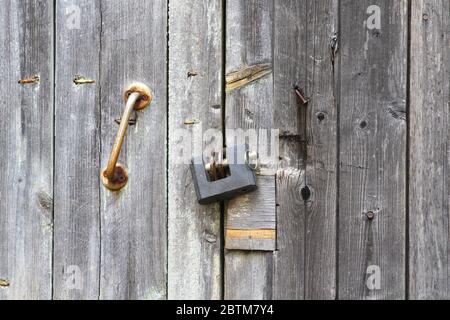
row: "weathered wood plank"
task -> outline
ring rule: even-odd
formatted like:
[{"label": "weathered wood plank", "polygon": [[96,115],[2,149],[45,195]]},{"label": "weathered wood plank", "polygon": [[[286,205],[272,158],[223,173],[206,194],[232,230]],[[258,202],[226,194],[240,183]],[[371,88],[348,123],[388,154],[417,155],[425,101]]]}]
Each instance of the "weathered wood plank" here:
[{"label": "weathered wood plank", "polygon": [[[406,136],[406,123],[404,115],[406,111],[407,46],[408,15],[407,1],[377,1],[376,5],[380,8],[381,28],[368,29],[377,21],[368,18],[378,10],[367,12],[370,6],[374,5],[374,1],[341,1],[340,70],[341,95],[340,100],[339,229],[339,299],[405,299],[405,256]],[[380,287],[367,286],[367,282],[373,280],[380,276]],[[370,211],[374,216],[372,220],[367,216]],[[372,274],[379,267],[380,273]]]},{"label": "weathered wood plank", "polygon": [[[198,0],[187,2],[179,0],[169,1],[169,178],[168,182],[170,187],[168,197],[169,218],[168,281],[168,299],[220,299],[222,290],[221,241],[220,203],[203,206],[198,205],[189,165],[192,156],[199,156],[203,150],[214,149],[218,152],[222,146],[222,30],[222,0],[207,1]],[[216,139],[202,139],[208,130],[217,133]]]},{"label": "weathered wood plank", "polygon": [[289,168],[287,169],[281,169],[277,172],[276,181],[277,191],[276,195],[277,201],[277,249],[274,260],[273,299],[295,299],[299,300],[305,298],[305,247],[304,243],[305,239],[305,203],[301,195],[300,189],[304,186],[304,170]]},{"label": "weathered wood plank", "polygon": [[[0,0],[0,7],[0,127],[0,149],[2,153],[2,173],[0,178],[0,278],[10,285],[0,287],[0,300],[11,299],[51,299],[52,285],[52,269],[53,179],[53,37],[53,2],[43,1],[18,1]],[[18,84],[19,80],[34,77],[39,75],[40,83]]]},{"label": "weathered wood plank", "polygon": [[334,42],[337,36],[339,11],[339,1],[309,1],[307,10],[308,20],[307,31],[312,35],[307,37],[307,80],[305,93],[310,99],[307,108],[307,122],[306,131],[307,147],[305,181],[305,186],[302,192],[306,207],[305,256],[305,299],[335,299],[336,295],[337,197],[337,147],[338,143],[337,122],[339,65]]},{"label": "weathered wood plank", "polygon": [[100,299],[162,299],[166,297],[167,238],[166,173],[167,103],[166,84],[167,72],[166,63],[167,0],[143,1],[101,1],[102,24],[101,43],[101,158],[102,168],[106,165],[117,130],[117,124],[113,121],[122,114],[124,107],[122,95],[125,88],[130,82],[139,81],[145,83],[153,90],[154,98],[150,107],[137,114],[137,124],[128,129],[120,158],[121,163],[125,165],[129,173],[128,185],[122,191],[114,193],[101,187],[101,266]]},{"label": "weathered wood plank", "polygon": [[274,255],[274,266],[273,299],[305,299],[305,229],[306,206],[301,194],[301,190],[305,185],[306,156],[307,106],[301,105],[294,91],[295,86],[305,91],[308,77],[307,68],[308,59],[307,54],[308,27],[307,10],[308,1],[281,1],[275,0],[274,29],[274,106],[278,106],[274,109],[274,117],[275,127],[280,131],[280,158],[279,167],[286,170],[278,170],[276,178],[277,232],[277,250]]},{"label": "weathered wood plank", "polygon": [[101,18],[100,1],[85,1],[66,0],[56,2],[56,20],[55,125],[55,175],[54,208],[55,212],[54,225],[54,299],[99,299],[100,249],[100,201],[99,197],[100,139],[100,103],[98,83],[77,85],[73,81],[77,75],[99,81],[99,71]]},{"label": "weathered wood plank", "polygon": [[[336,245],[337,124],[336,81],[338,75],[337,64],[332,58],[332,39],[338,29],[338,1],[275,1],[274,52],[274,79],[275,125],[280,130],[281,158],[280,167],[293,167],[302,170],[298,175],[303,179],[295,190],[299,195],[288,197],[278,191],[277,205],[296,208],[297,212],[294,216],[280,209],[279,214],[286,215],[295,224],[304,225],[295,235],[287,236],[292,226],[288,223],[281,223],[286,217],[278,215],[278,251],[276,257],[276,278],[282,282],[274,281],[274,296],[278,298],[295,299],[335,299],[336,263],[335,255]],[[293,270],[299,272],[297,278],[302,280],[295,283],[295,290],[285,290],[286,281],[281,281],[286,273],[292,274]],[[307,106],[301,105],[293,90],[295,85],[302,89],[310,101]],[[311,194],[303,198],[300,194],[302,190]],[[281,178],[276,180],[283,185],[288,182]],[[303,207],[296,202],[300,199],[304,202]],[[281,203],[280,199],[294,203]]]},{"label": "weathered wood plank", "polygon": [[257,179],[258,190],[230,200],[227,205],[227,210],[225,232],[225,249],[251,250],[274,251],[276,248],[276,218],[275,193],[275,181],[274,176],[258,176]]},{"label": "weathered wood plank", "polygon": [[226,250],[225,254],[226,266],[224,287],[226,300],[268,300],[272,299],[272,284],[273,274],[272,269],[273,260],[272,253],[257,251],[246,251]]},{"label": "weathered wood plank", "polygon": [[409,298],[414,299],[450,299],[449,260],[449,249],[450,149],[449,145],[450,135],[450,2],[445,0],[423,1],[412,1],[411,25],[410,124],[410,146],[409,231],[410,235],[409,246],[410,257],[409,272]]},{"label": "weathered wood plank", "polygon": [[[275,182],[273,176],[257,176],[257,182],[258,188],[256,191],[248,193],[240,197],[232,199],[228,202],[228,210],[226,226],[227,229],[275,229],[276,225],[275,212],[275,203],[273,195],[275,192]],[[255,206],[259,209],[257,213],[254,206]]]},{"label": "weathered wood plank", "polygon": [[[226,9],[226,75],[246,67],[264,63],[271,63],[272,59],[273,0],[255,1],[246,1],[232,0],[227,2]],[[238,88],[228,92],[226,96],[226,143],[230,145],[234,144],[245,136],[247,129],[273,129],[273,77],[271,72],[262,77]],[[225,299],[260,299],[272,297],[272,273],[273,253],[232,251],[227,250],[225,256]],[[259,130],[255,130],[256,139],[248,142],[252,151],[259,151],[258,141],[262,137]],[[232,129],[241,129],[240,132]]]}]

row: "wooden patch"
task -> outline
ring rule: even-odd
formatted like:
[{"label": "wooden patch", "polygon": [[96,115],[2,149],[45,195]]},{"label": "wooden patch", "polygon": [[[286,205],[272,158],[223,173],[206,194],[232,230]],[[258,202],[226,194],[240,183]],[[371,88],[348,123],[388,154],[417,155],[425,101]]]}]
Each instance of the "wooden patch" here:
[{"label": "wooden patch", "polygon": [[257,181],[258,187],[257,191],[229,200],[226,220],[225,241],[225,249],[244,250],[275,251],[276,247],[276,216],[275,193],[275,180],[273,176],[258,176]]}]

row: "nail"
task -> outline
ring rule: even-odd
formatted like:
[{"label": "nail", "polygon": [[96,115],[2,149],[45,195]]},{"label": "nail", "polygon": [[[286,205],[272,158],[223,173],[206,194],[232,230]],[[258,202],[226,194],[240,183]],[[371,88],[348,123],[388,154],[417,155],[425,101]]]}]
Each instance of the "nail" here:
[{"label": "nail", "polygon": [[188,78],[197,76],[198,74],[198,72],[194,70],[190,71],[189,71],[187,75],[188,77]]},{"label": "nail", "polygon": [[297,86],[295,86],[294,89],[297,96],[302,104],[303,105],[305,105],[310,101],[306,98],[305,98],[303,94],[301,89]]},{"label": "nail", "polygon": [[0,287],[9,287],[10,285],[9,281],[2,279],[0,279]]},{"label": "nail", "polygon": [[32,84],[39,83],[40,79],[40,77],[36,75],[36,76],[30,78],[26,78],[18,81],[18,83],[23,85],[24,84]]},{"label": "nail", "polygon": [[73,81],[75,85],[87,84],[91,84],[95,83],[95,80],[86,78],[82,76],[75,76],[75,77]]},{"label": "nail", "polygon": [[366,214],[367,217],[369,221],[373,220],[375,215],[373,211],[368,211]]},{"label": "nail", "polygon": [[189,120],[185,120],[184,123],[186,125],[193,125],[198,124],[201,122],[197,119],[187,119]]},{"label": "nail", "polygon": [[[130,126],[132,126],[136,125],[137,121],[136,119],[129,119],[129,121],[128,122]],[[119,118],[114,120],[119,126],[121,122],[121,119]]]}]

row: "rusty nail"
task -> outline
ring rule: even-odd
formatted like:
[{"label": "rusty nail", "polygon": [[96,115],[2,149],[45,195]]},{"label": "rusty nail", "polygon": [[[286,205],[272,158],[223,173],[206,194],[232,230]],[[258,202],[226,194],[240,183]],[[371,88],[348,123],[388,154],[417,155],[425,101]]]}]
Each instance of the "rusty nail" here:
[{"label": "rusty nail", "polygon": [[0,287],[9,287],[10,285],[9,281],[2,279],[0,279]]},{"label": "rusty nail", "polygon": [[87,84],[91,84],[95,83],[95,80],[86,78],[82,76],[76,75],[73,81],[75,85]]},{"label": "rusty nail", "polygon": [[198,72],[193,70],[191,71],[189,71],[187,75],[188,77],[188,78],[197,76],[198,74]]},{"label": "rusty nail", "polygon": [[[136,119],[129,119],[128,123],[131,127],[132,126],[136,125],[137,121]],[[114,120],[119,126],[121,122],[121,119],[119,118]]]},{"label": "rusty nail", "polygon": [[305,98],[303,94],[301,89],[297,86],[296,87],[295,85],[294,90],[297,96],[302,104],[303,105],[305,105],[310,101],[306,98]]},{"label": "rusty nail", "polygon": [[36,75],[36,76],[30,78],[26,78],[18,81],[18,83],[23,85],[24,84],[32,84],[39,83],[40,79],[40,77]]},{"label": "rusty nail", "polygon": [[201,122],[197,119],[187,119],[189,120],[185,120],[184,123],[186,125],[193,125],[198,124]]},{"label": "rusty nail", "polygon": [[369,220],[373,220],[375,216],[374,212],[372,211],[368,211],[366,214],[366,215],[368,219]]}]

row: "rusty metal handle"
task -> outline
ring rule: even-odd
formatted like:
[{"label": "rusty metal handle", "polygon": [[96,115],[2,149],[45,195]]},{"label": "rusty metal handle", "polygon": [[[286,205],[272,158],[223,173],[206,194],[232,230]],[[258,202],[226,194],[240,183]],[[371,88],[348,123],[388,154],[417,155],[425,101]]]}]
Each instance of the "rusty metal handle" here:
[{"label": "rusty metal handle", "polygon": [[124,98],[126,102],[126,106],[122,117],[117,135],[108,161],[107,167],[102,171],[101,176],[102,181],[105,187],[111,190],[116,191],[121,189],[128,183],[128,174],[126,169],[122,164],[118,163],[118,160],[125,136],[129,124],[129,120],[133,110],[142,110],[150,104],[152,100],[151,90],[145,85],[141,83],[136,83],[132,85],[125,91]]}]

